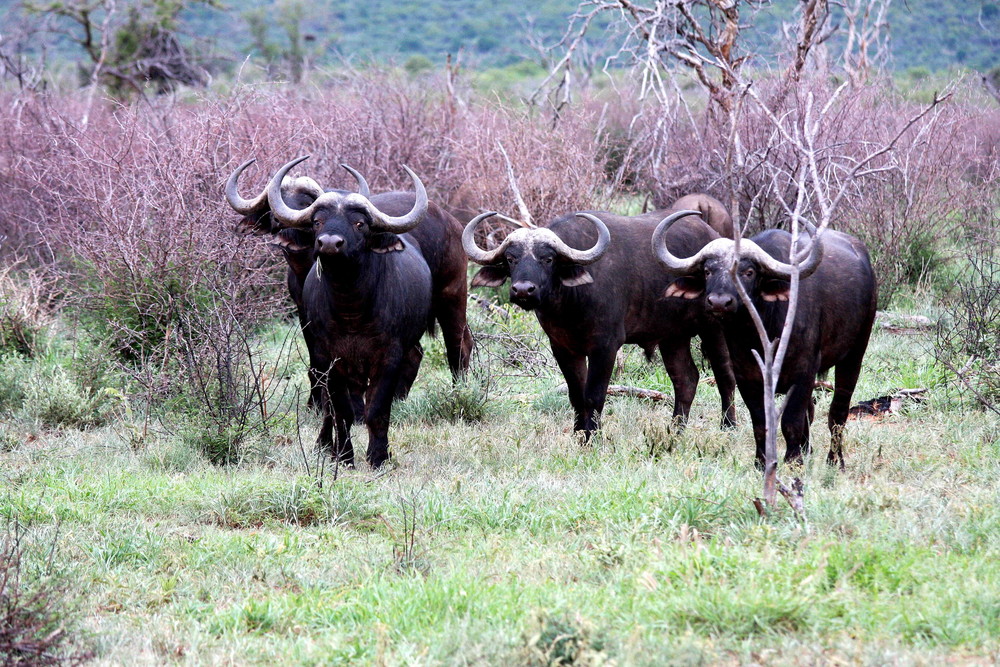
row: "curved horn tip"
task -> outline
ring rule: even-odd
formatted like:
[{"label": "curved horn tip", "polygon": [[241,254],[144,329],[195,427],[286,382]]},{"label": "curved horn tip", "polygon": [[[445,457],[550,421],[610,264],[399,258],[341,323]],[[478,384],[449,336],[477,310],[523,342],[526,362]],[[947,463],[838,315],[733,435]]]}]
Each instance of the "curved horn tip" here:
[{"label": "curved horn tip", "polygon": [[415,172],[408,166],[404,164],[402,166],[409,176],[414,183],[418,191],[422,191],[426,189],[425,188],[421,180]]}]

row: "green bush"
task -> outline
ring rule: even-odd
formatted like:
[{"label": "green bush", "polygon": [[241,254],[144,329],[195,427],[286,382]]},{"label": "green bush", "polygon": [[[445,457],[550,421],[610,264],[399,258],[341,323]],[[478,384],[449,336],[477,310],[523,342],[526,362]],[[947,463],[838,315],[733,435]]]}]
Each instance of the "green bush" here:
[{"label": "green bush", "polygon": [[24,413],[46,427],[63,427],[88,428],[102,425],[108,422],[113,415],[118,402],[114,395],[103,389],[88,387],[79,387],[62,367],[57,367],[48,372],[37,374],[31,378],[25,392]]},{"label": "green bush", "polygon": [[87,428],[103,425],[114,415],[118,400],[113,392],[101,387],[81,386],[63,366],[44,367],[40,361],[30,361],[17,356],[6,355],[0,359],[0,413],[20,416],[36,422],[43,427],[64,427]]},{"label": "green bush", "polygon": [[597,666],[614,663],[605,652],[605,641],[601,633],[595,633],[590,624],[578,615],[572,619],[541,612],[536,617],[533,628],[526,635],[522,655],[522,663],[534,667],[557,667],[573,665]]}]

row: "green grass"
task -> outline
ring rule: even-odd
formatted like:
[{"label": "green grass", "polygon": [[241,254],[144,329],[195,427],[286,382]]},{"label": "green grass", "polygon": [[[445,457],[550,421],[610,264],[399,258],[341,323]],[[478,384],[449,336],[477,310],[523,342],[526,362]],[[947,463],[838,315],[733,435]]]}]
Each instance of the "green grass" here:
[{"label": "green grass", "polygon": [[[855,398],[868,399],[902,386],[928,386],[930,400],[879,422],[850,422],[844,474],[825,466],[827,396],[820,396],[813,436],[818,454],[796,472],[806,481],[807,532],[785,506],[763,521],[749,501],[761,492],[746,413],[733,433],[718,430],[718,396],[703,382],[688,429],[650,458],[650,444],[666,438],[670,409],[629,398],[610,399],[604,432],[586,447],[570,433],[571,418],[556,370],[502,366],[503,347],[484,341],[479,360],[491,359],[487,406],[471,420],[455,405],[479,405],[479,384],[450,390],[439,344],[430,343],[421,376],[390,430],[394,460],[388,473],[373,475],[366,466],[317,479],[312,457],[285,433],[259,437],[239,464],[215,466],[191,443],[164,426],[137,443],[121,421],[83,431],[16,420],[6,427],[0,455],[0,517],[20,520],[39,540],[55,540],[54,568],[73,581],[99,664],[555,664],[746,664],[989,664],[1000,656],[1000,429],[997,418],[955,406],[928,360],[929,340],[878,331]],[[620,382],[669,390],[661,367],[647,365],[636,350],[627,352]],[[531,319],[515,313],[519,353],[546,348]],[[312,443],[319,420],[302,411],[302,442]],[[356,450],[364,451],[364,429],[355,429]],[[488,326],[476,310],[474,330]]]}]

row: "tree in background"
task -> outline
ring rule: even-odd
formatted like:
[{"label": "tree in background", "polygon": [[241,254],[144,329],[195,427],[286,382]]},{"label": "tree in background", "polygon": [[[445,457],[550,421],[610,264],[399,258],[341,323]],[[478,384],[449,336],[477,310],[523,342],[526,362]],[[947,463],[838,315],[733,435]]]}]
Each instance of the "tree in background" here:
[{"label": "tree in background", "polygon": [[89,62],[81,65],[81,75],[92,94],[100,84],[117,97],[143,96],[150,87],[157,95],[174,90],[178,85],[203,86],[208,82],[208,73],[197,64],[189,51],[180,41],[180,12],[196,4],[218,7],[218,0],[23,0],[22,7],[29,14],[39,15],[56,24],[56,28],[81,50]]},{"label": "tree in background", "polygon": [[[243,16],[248,26],[255,50],[265,59],[265,69],[268,79],[286,76],[291,83],[300,83],[309,69],[315,54],[321,48],[307,45],[316,43],[316,35],[302,31],[302,23],[306,15],[304,2],[300,0],[278,0],[273,3],[270,11],[263,6],[244,12]],[[280,42],[272,40],[270,36],[271,29],[275,24],[284,34],[285,39]],[[273,14],[275,19],[269,18]]]}]

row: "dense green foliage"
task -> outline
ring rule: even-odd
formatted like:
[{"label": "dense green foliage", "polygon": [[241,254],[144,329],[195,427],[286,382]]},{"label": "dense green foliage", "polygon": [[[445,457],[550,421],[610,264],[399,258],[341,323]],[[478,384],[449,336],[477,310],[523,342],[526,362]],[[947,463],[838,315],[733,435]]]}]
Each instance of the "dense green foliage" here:
[{"label": "dense green foliage", "polygon": [[[333,64],[345,59],[355,63],[391,59],[401,65],[416,56],[437,64],[444,62],[445,54],[463,52],[463,61],[478,67],[506,66],[537,55],[530,47],[531,41],[552,46],[560,40],[578,3],[574,0],[540,0],[529,5],[513,0],[436,0],[421,2],[386,0],[369,0],[361,12],[355,3],[329,0],[305,3],[301,0],[249,0],[245,2],[228,2],[217,8],[193,2],[181,16],[184,29],[206,63],[216,69],[236,69],[248,56],[259,62],[276,59],[282,51],[298,51],[300,57],[317,64]],[[894,3],[889,9],[891,68],[901,71],[913,68],[936,70],[957,66],[986,70],[1000,64],[1000,3],[990,0],[963,2],[955,0],[912,0]],[[765,55],[788,49],[774,47],[781,34],[781,22],[790,20],[796,4],[790,0],[776,0],[755,15],[743,10],[748,23],[744,33],[747,48]],[[608,27],[610,17],[592,27],[592,49],[617,49],[618,39]],[[0,18],[19,4],[18,0],[0,0]],[[835,7],[832,22],[842,22]],[[832,40],[831,51],[837,53],[837,39]]]}]

